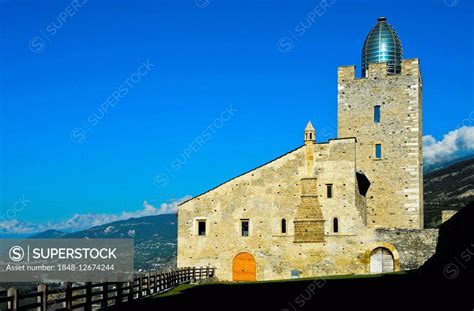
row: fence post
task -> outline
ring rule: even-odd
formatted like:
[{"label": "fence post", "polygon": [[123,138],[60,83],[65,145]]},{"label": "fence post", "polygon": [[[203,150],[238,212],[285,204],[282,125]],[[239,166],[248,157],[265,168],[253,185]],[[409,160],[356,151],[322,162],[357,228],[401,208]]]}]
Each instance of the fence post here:
[{"label": "fence post", "polygon": [[40,304],[42,304],[35,310],[42,311],[46,311],[46,310],[48,307],[48,285],[43,284],[39,284],[37,288],[38,293],[42,294],[37,297],[36,298],[36,302]]},{"label": "fence post", "polygon": [[70,282],[66,282],[65,285],[66,285],[65,292],[65,306],[66,310],[72,310],[72,285]]},{"label": "fence post", "polygon": [[86,282],[85,285],[85,296],[86,294],[85,300],[84,311],[91,311],[92,309],[92,283],[90,282]]},{"label": "fence post", "polygon": [[154,271],[154,282],[153,293],[156,294],[157,292],[157,275],[158,275],[156,271]]},{"label": "fence post", "polygon": [[13,298],[11,298],[12,300],[8,302],[8,306],[9,310],[16,311],[19,306],[19,300],[18,293],[18,289],[14,288],[9,288],[7,292],[7,296]]},{"label": "fence post", "polygon": [[145,278],[146,276],[147,281],[146,294],[146,296],[150,296],[151,294],[151,273],[147,272]]},{"label": "fence post", "polygon": [[193,282],[196,282],[196,269],[194,266],[192,269],[192,276]]},{"label": "fence post", "polygon": [[161,275],[162,274],[158,273],[156,275],[156,287],[157,285],[156,291],[157,293],[161,292]]},{"label": "fence post", "polygon": [[122,303],[123,292],[122,287],[122,282],[117,282],[116,293],[115,305],[118,305]]},{"label": "fence post", "polygon": [[103,309],[107,309],[108,307],[108,285],[109,285],[105,280],[102,285],[102,293],[101,308]]},{"label": "fence post", "polygon": [[37,287],[37,291],[42,294],[41,295],[37,297],[37,302],[41,304],[41,306],[37,308],[37,311],[46,311],[47,309],[47,300],[48,294],[47,295],[48,287],[48,286],[44,284],[39,284]]},{"label": "fence post", "polygon": [[138,282],[139,280],[139,284],[138,288],[139,288],[138,294],[138,298],[141,298],[142,297],[143,283],[143,276],[141,273],[139,276]]},{"label": "fence post", "polygon": [[133,299],[134,286],[135,280],[133,277],[131,282],[129,282],[129,283],[128,301],[126,302],[131,302]]}]

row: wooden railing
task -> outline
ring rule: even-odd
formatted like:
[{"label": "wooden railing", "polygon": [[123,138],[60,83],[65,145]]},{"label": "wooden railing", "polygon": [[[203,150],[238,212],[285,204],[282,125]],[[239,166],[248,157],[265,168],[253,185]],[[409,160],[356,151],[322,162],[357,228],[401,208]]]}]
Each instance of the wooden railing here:
[{"label": "wooden railing", "polygon": [[144,297],[162,293],[167,291],[181,284],[207,279],[214,277],[215,268],[205,267],[200,268],[181,268],[168,272],[154,272],[137,275],[132,282],[122,282],[86,283],[80,286],[74,286],[70,283],[66,283],[63,288],[55,290],[49,290],[47,285],[44,284],[38,285],[37,291],[25,294],[19,293],[18,289],[14,288],[9,288],[7,292],[0,291],[0,310],[16,311],[25,310],[36,310],[40,311],[53,310],[82,310],[86,311],[95,310],[103,310]]}]

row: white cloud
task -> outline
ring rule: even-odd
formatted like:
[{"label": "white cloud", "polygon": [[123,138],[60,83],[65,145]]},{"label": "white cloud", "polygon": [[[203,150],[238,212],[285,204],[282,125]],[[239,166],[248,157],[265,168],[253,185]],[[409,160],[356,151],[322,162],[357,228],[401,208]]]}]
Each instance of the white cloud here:
[{"label": "white cloud", "polygon": [[424,148],[423,152],[424,156],[424,161],[426,165],[430,165],[448,161],[474,153],[474,126],[463,126],[444,135],[443,140],[437,141],[432,135],[427,135],[423,137],[423,142]]},{"label": "white cloud", "polygon": [[177,210],[177,205],[191,198],[191,196],[187,195],[180,199],[174,199],[169,202],[162,203],[158,209],[144,200],[143,209],[131,212],[126,211],[119,214],[99,214],[95,213],[79,214],[75,214],[70,218],[63,221],[51,222],[44,224],[34,224],[22,222],[14,219],[0,221],[0,233],[7,234],[24,234],[40,232],[50,229],[65,231],[76,231],[86,229],[92,227],[101,225],[116,221],[147,216],[175,213]]},{"label": "white cloud", "polygon": [[9,233],[22,234],[26,234],[32,232],[38,228],[38,226],[22,222],[19,221],[15,219],[10,219],[12,220],[6,220],[0,221],[0,233]]}]

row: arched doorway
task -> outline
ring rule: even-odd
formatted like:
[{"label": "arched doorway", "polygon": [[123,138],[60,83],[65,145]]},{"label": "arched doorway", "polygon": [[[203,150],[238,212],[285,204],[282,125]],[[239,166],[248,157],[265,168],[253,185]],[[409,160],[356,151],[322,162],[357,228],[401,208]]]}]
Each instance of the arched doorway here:
[{"label": "arched doorway", "polygon": [[233,281],[256,281],[256,263],[254,258],[250,253],[243,252],[235,256],[233,262]]},{"label": "arched doorway", "polygon": [[371,252],[370,257],[370,274],[379,273],[386,273],[394,271],[394,258],[391,251],[386,248],[378,247]]}]

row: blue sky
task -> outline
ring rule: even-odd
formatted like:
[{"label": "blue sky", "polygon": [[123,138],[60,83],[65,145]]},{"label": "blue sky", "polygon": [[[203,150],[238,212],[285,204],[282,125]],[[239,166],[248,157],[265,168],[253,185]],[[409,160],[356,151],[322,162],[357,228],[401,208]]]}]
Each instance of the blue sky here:
[{"label": "blue sky", "polygon": [[[345,0],[307,1],[240,1],[218,0],[128,1],[105,0],[45,1],[0,0],[1,39],[0,44],[0,219],[34,223],[65,220],[76,214],[120,214],[126,211],[137,211],[198,194],[230,178],[280,155],[302,144],[302,131],[310,118],[318,131],[318,140],[323,141],[336,135],[337,66],[355,64],[360,69],[360,52],[365,37],[380,15],[386,16],[401,38],[405,58],[420,57],[424,86],[424,135],[430,135],[430,146],[461,125],[472,125],[473,115],[473,3],[465,0],[393,1],[351,1]],[[10,211],[21,198],[28,201],[21,210]],[[291,49],[287,50],[288,45],[285,36],[292,39]]]}]

